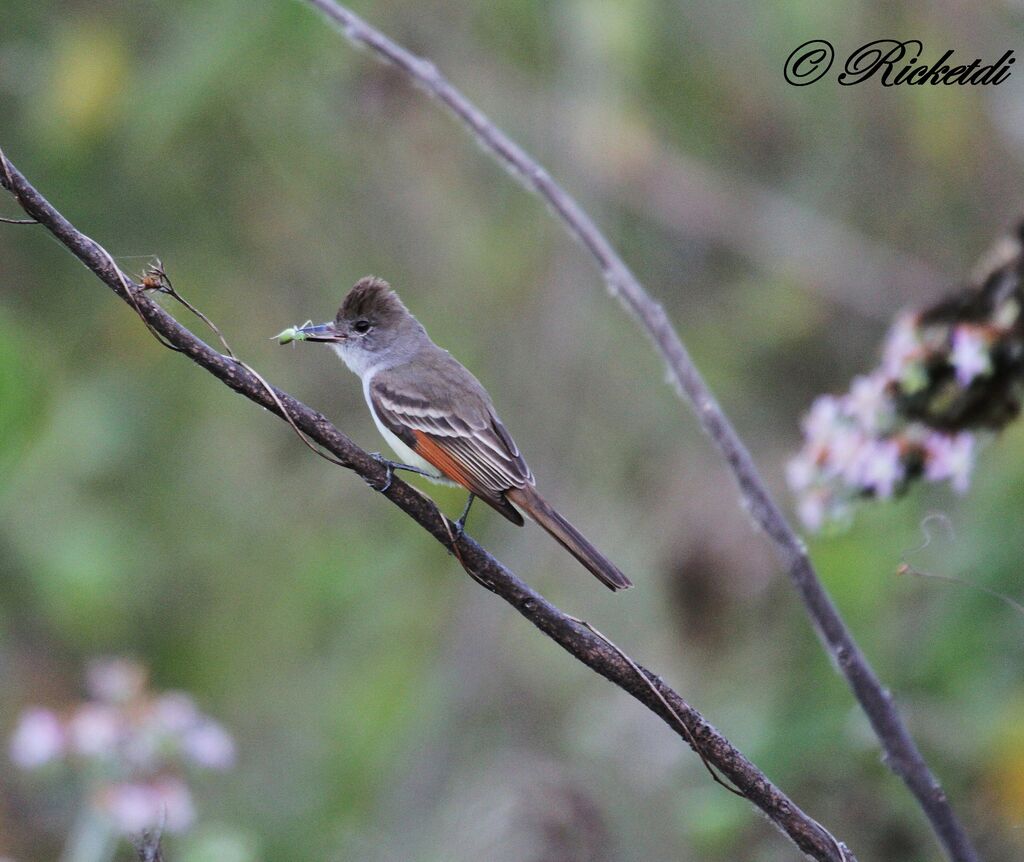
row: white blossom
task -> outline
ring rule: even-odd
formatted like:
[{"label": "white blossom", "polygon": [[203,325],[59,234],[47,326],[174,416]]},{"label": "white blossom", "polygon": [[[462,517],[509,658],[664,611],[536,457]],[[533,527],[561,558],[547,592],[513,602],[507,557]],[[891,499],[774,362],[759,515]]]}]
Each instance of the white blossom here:
[{"label": "white blossom", "polygon": [[92,661],[87,670],[87,691],[96,700],[108,703],[123,703],[138,697],[145,688],[148,674],[143,666],[134,660],[122,658],[107,658]]},{"label": "white blossom", "polygon": [[961,325],[954,329],[952,337],[952,349],[950,357],[959,385],[966,388],[974,379],[992,373],[992,364],[987,341],[976,327]]},{"label": "white blossom", "polygon": [[959,493],[965,493],[969,486],[970,476],[973,469],[975,454],[975,439],[971,433],[963,433],[952,435],[935,432],[928,435],[925,440],[925,477],[931,481],[950,480],[953,488]]},{"label": "white blossom", "polygon": [[234,764],[235,748],[233,739],[219,724],[211,720],[205,720],[186,732],[181,742],[182,752],[196,765],[211,769],[224,770],[229,768]]},{"label": "white blossom", "polygon": [[25,769],[36,769],[60,757],[64,754],[65,740],[65,733],[60,721],[54,712],[47,709],[35,707],[25,710],[10,740],[10,759],[19,767]]},{"label": "white blossom", "polygon": [[122,719],[118,709],[108,704],[102,703],[86,702],[76,710],[69,721],[67,727],[71,751],[85,757],[108,757],[114,754],[122,733]]}]

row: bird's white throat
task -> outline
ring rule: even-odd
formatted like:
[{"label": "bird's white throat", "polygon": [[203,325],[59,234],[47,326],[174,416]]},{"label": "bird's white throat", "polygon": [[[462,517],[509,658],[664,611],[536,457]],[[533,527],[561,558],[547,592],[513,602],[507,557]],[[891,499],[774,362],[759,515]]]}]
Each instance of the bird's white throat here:
[{"label": "bird's white throat", "polygon": [[381,356],[363,349],[359,346],[342,342],[329,345],[351,371],[364,380],[386,367],[386,363]]}]

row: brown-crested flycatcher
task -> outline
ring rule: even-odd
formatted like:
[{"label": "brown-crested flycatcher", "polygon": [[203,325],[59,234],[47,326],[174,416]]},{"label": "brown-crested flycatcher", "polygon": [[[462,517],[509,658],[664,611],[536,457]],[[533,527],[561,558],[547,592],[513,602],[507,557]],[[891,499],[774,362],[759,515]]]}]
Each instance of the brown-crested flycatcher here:
[{"label": "brown-crested flycatcher", "polygon": [[522,511],[539,524],[604,584],[614,591],[632,586],[628,578],[537,493],[534,478],[519,449],[497,415],[487,392],[474,376],[444,349],[436,346],[384,279],[364,277],[351,289],[332,322],[287,330],[278,337],[283,342],[301,340],[329,343],[348,368],[361,378],[365,397],[376,426],[402,462],[387,462],[389,485],[392,469],[411,470],[440,483],[460,485],[470,493],[458,525],[461,532],[474,497],[479,497],[513,523],[523,526]]}]

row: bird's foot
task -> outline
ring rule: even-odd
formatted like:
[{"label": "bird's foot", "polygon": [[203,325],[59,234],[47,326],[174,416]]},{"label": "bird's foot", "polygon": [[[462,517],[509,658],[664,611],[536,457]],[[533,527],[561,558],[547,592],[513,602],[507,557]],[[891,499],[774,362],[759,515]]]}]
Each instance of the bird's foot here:
[{"label": "bird's foot", "polygon": [[468,497],[467,502],[461,515],[454,525],[455,526],[453,543],[458,542],[464,534],[466,522],[473,502],[476,496],[471,492]]},{"label": "bird's foot", "polygon": [[[370,457],[387,468],[385,481],[382,487],[373,489],[383,494],[390,489],[394,476],[394,472],[397,465],[392,461],[386,458],[379,452],[370,453]],[[372,483],[367,482],[372,487]]]},{"label": "bird's foot", "polygon": [[385,457],[379,452],[370,453],[370,457],[387,468],[386,481],[382,487],[375,489],[382,493],[386,492],[391,486],[396,471],[401,470],[432,478],[433,474],[419,467],[390,460]]}]

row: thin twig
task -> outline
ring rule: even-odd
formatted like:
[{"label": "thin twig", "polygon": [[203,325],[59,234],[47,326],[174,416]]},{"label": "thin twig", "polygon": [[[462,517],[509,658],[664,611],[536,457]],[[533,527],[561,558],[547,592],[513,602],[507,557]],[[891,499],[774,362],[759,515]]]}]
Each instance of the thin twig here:
[{"label": "thin twig", "polygon": [[613,642],[591,624],[583,619],[572,617],[573,620],[583,626],[606,643],[633,669],[636,674],[650,689],[672,715],[679,730],[686,735],[688,742],[698,755],[712,779],[734,795],[745,797],[743,793],[722,780],[704,756],[696,740],[690,735],[689,730],[678,714],[661,694],[648,676],[639,667],[636,663]]},{"label": "thin twig", "polygon": [[209,327],[214,333],[220,342],[226,354],[235,360],[237,357],[220,330],[206,315],[187,300],[175,289],[159,258],[153,258],[150,264],[145,268],[141,284],[144,290],[153,291],[168,295],[184,307]]},{"label": "thin twig", "polygon": [[925,516],[920,525],[921,530],[925,538],[917,547],[904,551],[896,571],[897,576],[909,575],[923,579],[932,579],[962,586],[979,591],[1000,600],[1024,618],[1024,605],[1007,594],[989,587],[952,575],[922,571],[914,567],[907,561],[907,557],[924,550],[930,545],[934,538],[929,525],[934,522],[942,525],[950,540],[955,540],[955,532],[949,517],[943,513],[933,512]]},{"label": "thin twig", "polygon": [[[546,600],[463,532],[454,543],[449,523],[433,502],[396,476],[383,494],[444,546],[457,545],[463,567],[569,653],[639,701],[673,728],[689,744],[696,743],[704,756],[808,856],[821,862],[855,862],[855,857],[823,827],[807,815],[678,694],[658,678]],[[145,289],[121,274],[106,251],[75,228],[37,191],[0,151],[0,183],[13,194],[26,212],[42,224],[170,344],[235,391],[293,424],[296,428],[372,486],[383,487],[387,469],[336,428],[324,416],[261,378],[240,362],[211,348],[149,298]],[[688,732],[682,734],[677,723],[682,723]]]},{"label": "thin twig", "polygon": [[399,70],[449,110],[522,185],[548,203],[570,233],[592,254],[611,293],[634,315],[667,364],[671,380],[697,413],[702,425],[729,466],[749,513],[770,539],[779,558],[796,587],[819,636],[846,679],[876,733],[891,769],[901,777],[919,802],[948,857],[955,862],[978,862],[977,854],[939,784],[913,740],[889,692],[883,686],[854,639],[818,577],[804,545],[764,483],[747,448],[708,387],[661,305],[653,300],[587,213],[542,167],[443,76],[433,63],[412,53],[334,0],[305,0],[338,25],[349,40]]},{"label": "thin twig", "polygon": [[[576,622],[588,629],[591,633],[600,638],[619,655],[658,698],[665,708],[673,717],[680,733],[684,734],[691,747],[699,756],[706,770],[714,781],[732,794],[745,798],[745,794],[724,781],[717,773],[704,754],[702,749],[679,714],[657,688],[648,671],[642,669],[620,648],[589,622],[575,617],[570,617]],[[831,836],[839,858],[846,858],[847,848]]]},{"label": "thin twig", "polygon": [[[230,346],[219,327],[204,313],[187,300],[175,289],[160,260],[156,259],[144,272],[141,285],[142,290],[158,292],[170,296],[208,326],[214,333],[220,342],[226,355],[255,377],[277,406],[279,415],[287,421],[303,444],[319,457],[338,466],[347,467],[347,465],[324,451],[299,428],[285,406],[278,397],[273,387],[251,366],[239,358]],[[163,344],[163,339],[154,332],[158,341]]]},{"label": "thin twig", "polygon": [[983,585],[975,583],[959,577],[951,575],[923,571],[902,563],[897,568],[897,575],[908,575],[924,579],[931,579],[961,586],[981,592],[1001,601],[1024,618],[1024,605],[1005,593]]},{"label": "thin twig", "polygon": [[122,294],[133,308],[156,340],[164,347],[176,352],[181,352],[181,348],[168,341],[160,332],[156,330],[148,319],[142,312],[138,302],[138,294],[142,293],[144,288],[131,282],[107,250],[93,240],[88,240],[104,257],[117,278],[122,289]]}]

